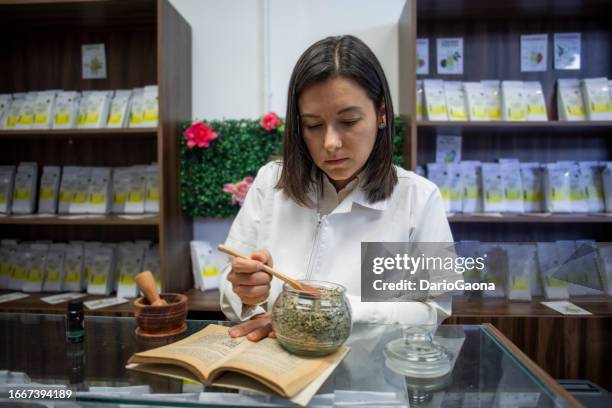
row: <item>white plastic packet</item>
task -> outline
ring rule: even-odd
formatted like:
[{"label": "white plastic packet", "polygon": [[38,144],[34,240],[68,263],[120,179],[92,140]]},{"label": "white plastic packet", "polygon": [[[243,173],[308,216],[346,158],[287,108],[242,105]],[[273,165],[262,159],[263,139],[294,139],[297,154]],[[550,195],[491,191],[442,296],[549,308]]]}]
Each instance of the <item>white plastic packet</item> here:
[{"label": "white plastic packet", "polygon": [[158,85],[150,85],[144,87],[143,96],[143,120],[142,125],[146,127],[156,127],[158,124]]},{"label": "white plastic packet", "polygon": [[59,92],[57,96],[53,118],[53,129],[62,129],[75,128],[77,123],[78,113],[79,109],[80,93],[73,91],[67,91],[63,92]]},{"label": "white plastic packet", "polygon": [[546,104],[541,85],[539,81],[527,81],[523,83],[526,103],[527,105],[527,121],[547,121],[548,119]]},{"label": "white plastic packet", "polygon": [[9,289],[9,284],[13,272],[15,259],[14,258],[17,250],[17,246],[6,246],[4,245],[0,247],[0,289]]},{"label": "white plastic packet", "polygon": [[111,167],[92,167],[90,171],[90,177],[88,197],[87,213],[94,214],[105,214],[109,213],[111,204],[111,193],[112,171]]},{"label": "white plastic packet", "polygon": [[136,275],[142,271],[142,267],[145,254],[145,248],[144,246],[131,243],[123,243],[118,245],[117,258],[117,266],[118,286],[117,297],[132,298],[137,297],[139,292],[136,283],[134,279]]},{"label": "white plastic packet", "polygon": [[483,212],[482,178],[482,164],[478,161],[464,161],[460,162],[463,179],[463,196],[462,211],[465,213],[478,213]]},{"label": "white plastic packet", "polygon": [[466,121],[468,117],[465,92],[463,88],[463,83],[459,81],[445,81],[444,86],[448,118],[451,121]]},{"label": "white plastic packet", "polygon": [[443,202],[447,213],[450,212],[450,180],[448,176],[447,165],[446,163],[427,163],[427,178],[435,184],[436,184],[440,191]]},{"label": "white plastic packet", "polygon": [[514,243],[510,244],[503,244],[509,259],[508,266],[508,274],[507,287],[508,299],[514,300],[531,301],[531,284],[533,280],[532,275],[537,272],[536,247],[534,244],[519,244]]},{"label": "white plastic packet", "polygon": [[560,213],[568,213],[572,211],[570,197],[570,170],[566,165],[555,163],[544,164],[544,186],[545,208],[547,212]]},{"label": "white plastic packet", "polygon": [[605,201],[605,211],[612,214],[612,162],[608,162],[602,172],[603,189],[604,191]]},{"label": "white plastic packet", "polygon": [[484,212],[506,212],[506,204],[504,178],[501,169],[501,165],[498,163],[482,163],[482,182],[483,204]]},{"label": "white plastic packet", "polygon": [[523,189],[523,204],[525,212],[535,213],[539,213],[543,211],[544,198],[543,197],[543,174],[541,166],[539,163],[529,162],[531,163],[520,163],[520,167],[521,181]]},{"label": "white plastic packet", "polygon": [[132,90],[116,90],[111,102],[107,126],[109,128],[121,128],[127,126],[131,103]]},{"label": "white plastic packet", "polygon": [[213,249],[210,243],[205,241],[191,241],[190,245],[192,262],[192,270],[194,278],[194,284],[196,288],[202,291],[217,289],[219,286],[219,271],[216,264]]},{"label": "white plastic packet", "polygon": [[144,88],[135,88],[132,92],[132,100],[130,108],[129,127],[143,127],[144,115]]},{"label": "white plastic packet", "polygon": [[25,92],[20,94],[13,94],[13,99],[10,105],[4,115],[2,119],[2,124],[0,128],[5,129],[11,130],[16,128],[19,118],[19,114],[23,105],[25,104],[26,96]]},{"label": "white plastic packet", "polygon": [[518,159],[499,159],[504,182],[504,193],[506,205],[506,209],[505,211],[513,213],[524,213],[523,191],[519,163]]},{"label": "white plastic packet", "polygon": [[66,214],[70,212],[70,207],[76,193],[78,182],[79,174],[81,170],[81,167],[75,166],[64,166],[62,170],[62,175],[59,190],[58,213],[62,214]]},{"label": "white plastic packet", "polygon": [[107,122],[110,104],[113,95],[113,91],[93,91],[81,97],[81,107],[79,109],[80,113],[82,112],[82,106],[84,106],[84,120],[79,122],[79,128],[102,128],[106,126]]},{"label": "white plastic packet", "polygon": [[15,177],[11,211],[16,214],[32,214],[34,211],[37,195],[38,165],[34,162],[23,162],[19,164]]},{"label": "white plastic packet", "polygon": [[79,292],[82,290],[84,275],[84,247],[82,243],[78,242],[71,242],[65,247],[64,270],[63,290],[74,292]]},{"label": "white plastic packet", "polygon": [[559,271],[560,261],[556,243],[552,242],[538,242],[537,246],[538,268],[540,272],[542,282],[545,296],[548,299],[569,299],[569,293],[567,287],[567,282],[558,279],[557,275]]},{"label": "white plastic packet", "polygon": [[576,213],[588,213],[588,207],[587,190],[584,182],[584,178],[581,172],[581,168],[577,162],[558,162],[562,165],[566,166],[570,172],[570,202],[571,212]]},{"label": "white plastic packet", "polygon": [[506,121],[523,121],[527,120],[527,103],[525,97],[523,82],[519,81],[502,81],[502,103],[503,119]]},{"label": "white plastic packet", "polygon": [[87,294],[109,295],[114,287],[114,278],[113,274],[115,257],[113,248],[108,245],[98,245],[100,246],[86,247],[85,254],[85,269],[88,280],[87,289]]},{"label": "white plastic packet", "polygon": [[559,120],[564,121],[582,121],[586,119],[586,113],[579,80],[577,79],[557,79],[557,103],[559,116]]},{"label": "white plastic packet", "polygon": [[490,120],[488,113],[487,102],[488,104],[487,97],[483,85],[478,82],[464,82],[463,85],[467,103],[468,117],[470,121],[486,121]]},{"label": "white plastic packet", "polygon": [[156,163],[146,167],[145,173],[146,171],[145,178],[146,176],[145,187],[146,192],[145,194],[144,211],[147,213],[159,213],[159,169]]},{"label": "white plastic packet", "polygon": [[43,291],[48,292],[58,292],[63,290],[64,274],[64,267],[66,244],[60,243],[55,243],[50,245],[47,254],[45,266],[45,279],[43,287]]},{"label": "white plastic packet", "polygon": [[45,266],[48,249],[48,244],[39,244],[35,243],[30,246],[27,252],[28,261],[28,267],[27,276],[23,286],[23,292],[41,292],[45,278]]},{"label": "white plastic packet", "polygon": [[448,180],[449,192],[449,208],[451,213],[459,213],[463,211],[462,203],[463,195],[463,177],[461,172],[462,168],[459,163],[448,163],[446,167],[447,176]]},{"label": "white plastic packet", "polygon": [[56,98],[56,91],[45,91],[43,92],[38,92],[36,98],[34,105],[34,121],[31,128],[42,129],[49,129],[52,127],[54,110],[55,110]]},{"label": "white plastic packet", "polygon": [[6,121],[6,117],[9,113],[11,104],[12,104],[13,98],[12,94],[0,94],[0,129],[4,129]]},{"label": "white plastic packet", "polygon": [[68,212],[71,214],[86,214],[89,209],[89,198],[91,175],[91,167],[80,167],[78,172],[74,176],[74,194],[70,203]]},{"label": "white plastic packet", "polygon": [[0,213],[6,214],[10,214],[12,205],[13,192],[15,175],[16,170],[15,166],[0,166]]},{"label": "white plastic packet", "polygon": [[16,249],[14,255],[12,259],[13,266],[11,274],[9,281],[8,289],[22,291],[24,285],[27,278],[29,266],[29,257],[27,253],[29,248],[30,244],[26,243],[21,243]]},{"label": "white plastic packet", "polygon": [[486,99],[487,113],[489,120],[495,121],[503,119],[502,118],[501,89],[499,80],[484,80],[479,82],[481,82],[484,94]]},{"label": "white plastic packet", "polygon": [[38,213],[45,214],[55,214],[57,210],[59,194],[59,190],[61,177],[61,166],[44,166],[43,169],[41,179],[38,206]]},{"label": "white plastic packet", "polygon": [[592,161],[587,161],[585,162],[580,162],[579,164],[582,177],[582,183],[586,193],[587,206],[590,213],[599,213],[605,210],[604,196],[602,175],[603,167],[598,162]]},{"label": "white plastic packet", "polygon": [[444,121],[448,120],[445,91],[444,90],[444,82],[441,80],[424,80],[424,93],[427,119],[433,121]]},{"label": "white plastic packet", "polygon": [[612,101],[610,95],[610,91],[607,78],[601,77],[599,78],[593,78],[583,79],[581,82],[581,86],[586,108],[586,115],[589,120],[612,120]]},{"label": "white plastic packet", "polygon": [[35,110],[35,106],[36,102],[37,92],[28,92],[25,96],[24,102],[20,104],[20,108],[18,112],[16,124],[14,126],[15,129],[31,129],[34,123]]}]

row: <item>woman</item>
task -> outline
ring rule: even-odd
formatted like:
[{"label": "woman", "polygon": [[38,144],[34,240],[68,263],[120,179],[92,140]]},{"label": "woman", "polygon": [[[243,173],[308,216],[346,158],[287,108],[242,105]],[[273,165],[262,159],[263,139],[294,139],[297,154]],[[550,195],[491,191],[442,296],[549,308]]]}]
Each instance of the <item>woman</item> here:
[{"label": "woman", "polygon": [[394,124],[392,103],[386,78],[376,57],[362,41],[352,36],[327,37],[309,47],[298,60],[290,79],[282,162],[270,162],[260,169],[232,226],[225,245],[251,255],[251,260],[234,259],[224,271],[221,281],[221,308],[230,320],[245,322],[229,330],[231,336],[244,336],[253,341],[272,335],[269,310],[282,288],[282,282],[261,270],[264,263],[294,278],[332,281],[346,286],[355,321],[415,323],[437,323],[437,310],[443,310],[442,316],[450,315],[450,306],[432,302],[378,303],[361,303],[360,298],[360,246],[362,241],[413,242],[452,242],[452,237],[439,191],[433,183],[392,164]]}]

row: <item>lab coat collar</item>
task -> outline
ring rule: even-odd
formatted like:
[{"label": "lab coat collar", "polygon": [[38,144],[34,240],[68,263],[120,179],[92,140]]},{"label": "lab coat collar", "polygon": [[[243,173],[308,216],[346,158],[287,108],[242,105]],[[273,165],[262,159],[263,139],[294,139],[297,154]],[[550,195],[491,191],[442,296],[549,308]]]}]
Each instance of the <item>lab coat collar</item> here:
[{"label": "lab coat collar", "polygon": [[351,192],[330,214],[347,213],[351,211],[355,203],[363,207],[375,210],[382,211],[387,208],[387,199],[372,203],[368,201],[366,193],[362,188],[364,183],[363,171],[357,177],[359,181],[358,183]]}]

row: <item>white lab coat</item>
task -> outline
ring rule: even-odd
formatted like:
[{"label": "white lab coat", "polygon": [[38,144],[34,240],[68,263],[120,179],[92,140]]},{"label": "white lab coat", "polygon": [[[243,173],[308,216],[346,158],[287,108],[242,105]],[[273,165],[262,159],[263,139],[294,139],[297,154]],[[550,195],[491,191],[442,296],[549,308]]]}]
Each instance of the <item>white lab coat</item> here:
[{"label": "white lab coat", "polygon": [[[355,322],[399,323],[404,324],[437,324],[451,313],[450,296],[427,302],[386,302],[368,303],[360,301],[361,242],[453,242],[441,195],[436,185],[410,171],[396,167],[399,181],[389,199],[370,204],[363,190],[357,187],[329,214],[321,219],[316,208],[306,208],[298,205],[281,191],[274,188],[280,175],[282,163],[270,162],[260,169],[231,228],[225,245],[248,255],[258,249],[267,249],[272,254],[274,269],[297,279],[311,279],[335,282],[346,287]],[[244,307],[226,277],[231,268],[228,264],[222,271],[220,282],[220,307],[229,320],[242,321],[271,308],[282,288],[282,281],[273,278],[268,303],[254,307]],[[313,191],[309,197],[315,199],[317,194]]]}]

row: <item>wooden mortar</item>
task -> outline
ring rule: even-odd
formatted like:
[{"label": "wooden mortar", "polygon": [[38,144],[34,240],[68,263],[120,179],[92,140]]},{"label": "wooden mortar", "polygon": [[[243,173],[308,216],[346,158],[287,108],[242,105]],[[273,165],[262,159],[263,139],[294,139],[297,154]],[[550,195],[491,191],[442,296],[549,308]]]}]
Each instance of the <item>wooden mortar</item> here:
[{"label": "wooden mortar", "polygon": [[187,314],[187,296],[176,293],[163,293],[158,295],[155,286],[155,282],[152,275],[148,270],[137,275],[135,279],[139,287],[145,296],[137,299],[133,302],[135,309],[134,313],[138,324],[136,334],[142,337],[149,338],[162,338],[174,336],[184,332],[187,328],[185,321]]}]

